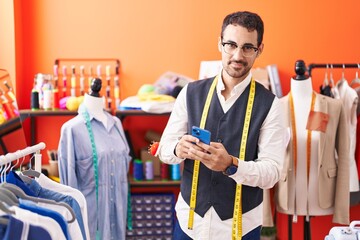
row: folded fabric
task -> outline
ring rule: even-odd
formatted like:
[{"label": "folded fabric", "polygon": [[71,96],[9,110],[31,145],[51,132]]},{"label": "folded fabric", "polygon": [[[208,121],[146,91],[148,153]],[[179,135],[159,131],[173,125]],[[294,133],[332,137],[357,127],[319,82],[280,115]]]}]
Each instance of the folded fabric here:
[{"label": "folded fabric", "polygon": [[171,112],[176,99],[171,96],[167,95],[155,94],[143,94],[145,95],[137,96],[132,96],[125,99],[121,102],[120,106],[120,110],[125,109],[137,109],[142,110],[146,112],[153,113],[164,113]]}]

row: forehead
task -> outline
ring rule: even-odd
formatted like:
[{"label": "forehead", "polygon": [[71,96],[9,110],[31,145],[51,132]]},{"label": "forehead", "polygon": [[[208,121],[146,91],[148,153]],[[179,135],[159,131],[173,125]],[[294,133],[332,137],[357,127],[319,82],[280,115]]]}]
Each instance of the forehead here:
[{"label": "forehead", "polygon": [[257,31],[255,30],[249,32],[246,28],[239,25],[237,25],[229,24],[225,29],[223,33],[223,40],[226,41],[233,41],[237,43],[239,45],[241,45],[245,43],[252,43],[253,45],[257,45]]}]

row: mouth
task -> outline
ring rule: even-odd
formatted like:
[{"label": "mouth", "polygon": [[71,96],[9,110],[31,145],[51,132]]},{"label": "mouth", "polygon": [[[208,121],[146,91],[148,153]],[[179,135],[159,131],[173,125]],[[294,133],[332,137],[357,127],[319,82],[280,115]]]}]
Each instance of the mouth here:
[{"label": "mouth", "polygon": [[233,61],[228,64],[235,68],[241,68],[246,67],[247,64],[242,62],[237,62]]}]

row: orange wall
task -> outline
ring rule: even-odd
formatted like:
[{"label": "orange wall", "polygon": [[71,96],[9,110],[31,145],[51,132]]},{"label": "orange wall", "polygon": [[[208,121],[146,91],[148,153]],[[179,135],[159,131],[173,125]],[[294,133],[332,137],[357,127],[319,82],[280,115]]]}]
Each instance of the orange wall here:
[{"label": "orange wall", "polygon": [[[294,72],[294,64],[297,59],[303,59],[307,63],[349,63],[360,62],[360,23],[358,16],[360,1],[352,0],[339,1],[335,0],[321,1],[306,0],[302,1],[294,1],[226,0],[222,1],[208,0],[171,0],[135,0],[131,1],[115,0],[73,0],[51,1],[37,0],[27,1],[15,0],[15,15],[17,83],[17,95],[20,108],[30,108],[30,93],[35,73],[51,73],[55,58],[117,58],[121,60],[121,99],[134,95],[142,84],[152,83],[163,73],[168,70],[180,73],[196,79],[198,75],[200,61],[220,59],[220,54],[217,49],[217,42],[223,17],[228,13],[239,10],[255,11],[261,15],[265,23],[264,52],[257,62],[257,66],[264,66],[277,63],[284,93],[288,93],[290,79]],[[43,127],[37,133],[37,140],[46,142],[49,148],[57,148],[60,122],[55,119],[43,119],[38,121]],[[312,227],[314,239],[322,239],[332,225],[330,220],[326,218],[325,225],[319,216],[319,225]],[[318,89],[323,79],[324,71],[317,69],[313,79],[314,89]],[[286,224],[279,229],[281,239],[286,239]],[[354,71],[347,71],[348,80],[354,78]],[[360,219],[360,212],[358,208],[353,219]],[[340,70],[335,70],[335,80],[340,77]],[[28,126],[24,126],[28,138]],[[280,217],[279,222],[285,219]]]},{"label": "orange wall", "polygon": [[[18,60],[23,66],[21,70],[22,77],[17,79],[19,90],[18,95],[21,108],[28,108],[34,73],[51,73],[54,58],[119,58],[122,64],[121,81],[122,98],[135,94],[140,86],[145,83],[153,83],[164,71],[172,70],[197,79],[200,60],[213,60],[221,57],[217,49],[217,42],[223,17],[230,12],[238,10],[248,10],[258,12],[265,22],[264,52],[257,62],[258,67],[270,64],[278,64],[284,91],[289,91],[289,79],[294,73],[294,64],[297,59],[304,59],[306,63],[336,62],[336,63],[360,61],[360,24],[358,17],[359,1],[353,0],[340,1],[335,0],[321,1],[270,1],[248,0],[207,1],[177,0],[168,1],[162,0],[138,0],[132,1],[110,0],[99,1],[93,0],[79,0],[47,1],[39,0],[25,1],[15,0],[15,5],[20,5],[15,15],[18,21],[16,25],[21,27],[21,39],[17,38],[16,47],[23,50],[23,55]],[[320,83],[315,83],[316,90]]]}]

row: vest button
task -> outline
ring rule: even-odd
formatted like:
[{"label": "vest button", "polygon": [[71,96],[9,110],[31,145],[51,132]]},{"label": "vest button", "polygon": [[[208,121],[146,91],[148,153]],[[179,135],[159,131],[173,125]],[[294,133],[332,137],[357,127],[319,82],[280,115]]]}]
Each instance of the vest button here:
[{"label": "vest button", "polygon": [[218,138],[220,139],[217,139],[217,142],[222,143],[222,139]]},{"label": "vest button", "polygon": [[219,183],[216,181],[212,181],[212,185],[215,186]]}]

